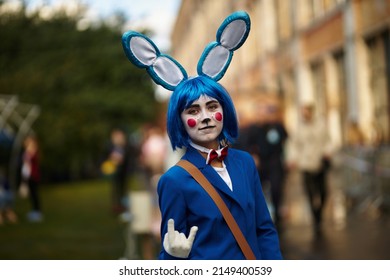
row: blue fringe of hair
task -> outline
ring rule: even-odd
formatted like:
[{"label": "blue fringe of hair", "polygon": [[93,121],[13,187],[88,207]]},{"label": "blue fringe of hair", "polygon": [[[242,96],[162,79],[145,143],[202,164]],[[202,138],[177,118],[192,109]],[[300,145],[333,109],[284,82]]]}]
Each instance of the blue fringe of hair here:
[{"label": "blue fringe of hair", "polygon": [[230,96],[223,86],[211,79],[205,76],[198,76],[198,77],[187,79],[178,85],[172,95],[169,102],[167,116],[167,130],[173,150],[189,146],[189,138],[181,119],[181,113],[191,105],[195,101],[203,95],[206,95],[217,100],[221,105],[223,109],[223,129],[219,137],[219,141],[225,141],[229,143],[234,143],[238,135],[238,123],[235,109]]}]

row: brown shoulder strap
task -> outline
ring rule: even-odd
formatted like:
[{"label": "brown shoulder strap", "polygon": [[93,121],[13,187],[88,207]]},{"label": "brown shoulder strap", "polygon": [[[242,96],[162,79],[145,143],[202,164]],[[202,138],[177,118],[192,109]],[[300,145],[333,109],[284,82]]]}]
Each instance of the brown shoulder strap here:
[{"label": "brown shoulder strap", "polygon": [[214,201],[217,206],[222,214],[225,220],[234,236],[240,247],[247,260],[255,260],[256,258],[254,254],[247,241],[243,235],[239,227],[234,218],[219,194],[202,173],[193,164],[186,160],[180,160],[176,165],[180,166],[188,172],[206,191]]}]

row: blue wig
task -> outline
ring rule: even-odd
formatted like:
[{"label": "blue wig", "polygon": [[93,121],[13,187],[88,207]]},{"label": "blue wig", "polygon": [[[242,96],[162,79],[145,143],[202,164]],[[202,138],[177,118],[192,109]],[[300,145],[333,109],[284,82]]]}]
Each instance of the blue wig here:
[{"label": "blue wig", "polygon": [[177,148],[188,147],[190,138],[186,131],[181,119],[181,113],[191,105],[195,101],[199,99],[203,95],[205,95],[215,99],[220,103],[223,109],[223,129],[218,139],[220,141],[225,141],[233,144],[238,135],[238,123],[235,109],[232,101],[228,93],[223,86],[206,76],[201,75],[184,81],[177,86],[172,95],[169,102],[167,116],[167,130],[173,150]]}]

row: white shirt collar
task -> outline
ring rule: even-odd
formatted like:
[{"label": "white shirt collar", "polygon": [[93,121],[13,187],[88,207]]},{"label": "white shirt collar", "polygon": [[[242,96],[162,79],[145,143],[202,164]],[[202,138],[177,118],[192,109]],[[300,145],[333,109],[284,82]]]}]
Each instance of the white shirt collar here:
[{"label": "white shirt collar", "polygon": [[189,141],[189,144],[194,148],[201,152],[209,154],[208,153],[212,150],[207,148],[206,148],[202,146],[196,144],[191,141]]}]

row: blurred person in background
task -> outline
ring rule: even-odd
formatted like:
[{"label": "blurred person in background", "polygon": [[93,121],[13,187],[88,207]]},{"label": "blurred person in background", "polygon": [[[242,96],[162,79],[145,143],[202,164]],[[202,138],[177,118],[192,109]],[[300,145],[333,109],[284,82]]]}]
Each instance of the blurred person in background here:
[{"label": "blurred person in background", "polygon": [[143,143],[141,149],[141,154],[140,160],[147,173],[150,180],[152,187],[155,183],[159,179],[154,177],[160,177],[164,170],[165,159],[167,154],[167,148],[166,140],[162,131],[158,126],[152,126],[147,128],[145,134]]},{"label": "blurred person in background", "polygon": [[327,128],[324,122],[320,119],[316,117],[314,104],[310,103],[302,104],[301,111],[302,122],[297,132],[293,136],[288,149],[288,164],[290,169],[298,168],[302,174],[304,189],[308,199],[312,215],[314,230],[315,234],[321,234],[321,226],[323,219],[323,212],[327,198],[327,189],[326,178],[327,172],[330,166],[331,144]]},{"label": "blurred person in background", "polygon": [[[268,104],[263,104],[256,110],[258,113],[258,122],[252,126],[249,132],[248,141],[248,146],[250,147],[252,155],[256,158],[257,167],[263,187],[266,188],[268,182],[270,195],[273,217],[276,226],[279,226],[281,222],[281,208],[283,197],[283,190],[285,179],[284,151],[285,145],[288,135],[284,126],[280,119],[280,115],[278,105],[268,101]],[[268,193],[265,188],[265,193]]]},{"label": "blurred person in background", "polygon": [[6,221],[10,222],[11,223],[16,223],[18,219],[16,214],[14,210],[14,195],[10,187],[4,171],[1,167],[0,169],[0,225],[1,225]]},{"label": "blurred person in background", "polygon": [[39,192],[40,175],[40,152],[37,138],[33,135],[28,135],[24,141],[24,149],[22,157],[22,165],[21,172],[22,184],[21,188],[26,188],[22,186],[27,186],[28,193],[31,203],[31,212],[28,213],[28,220],[32,222],[40,222],[44,219],[41,210],[41,204]]},{"label": "blurred person in background", "polygon": [[160,229],[161,217],[158,205],[157,188],[157,183],[165,169],[165,164],[168,154],[168,150],[169,146],[167,144],[166,138],[162,130],[157,126],[153,125],[145,126],[144,137],[141,147],[140,160],[141,167],[143,168],[145,179],[145,185],[151,199],[150,210],[151,215],[150,220],[150,224],[148,227],[148,232],[144,232],[141,234],[144,259],[156,259],[157,255],[157,249],[160,243]]},{"label": "blurred person in background", "polygon": [[[127,210],[127,182],[128,172],[130,160],[130,148],[127,136],[123,130],[118,128],[116,128],[111,131],[110,140],[111,140],[110,145],[108,158],[105,163],[107,169],[106,173],[111,173],[112,183],[112,191],[111,195],[112,203],[112,210],[114,214],[121,214]],[[107,165],[111,165],[111,170],[108,170]]]}]

